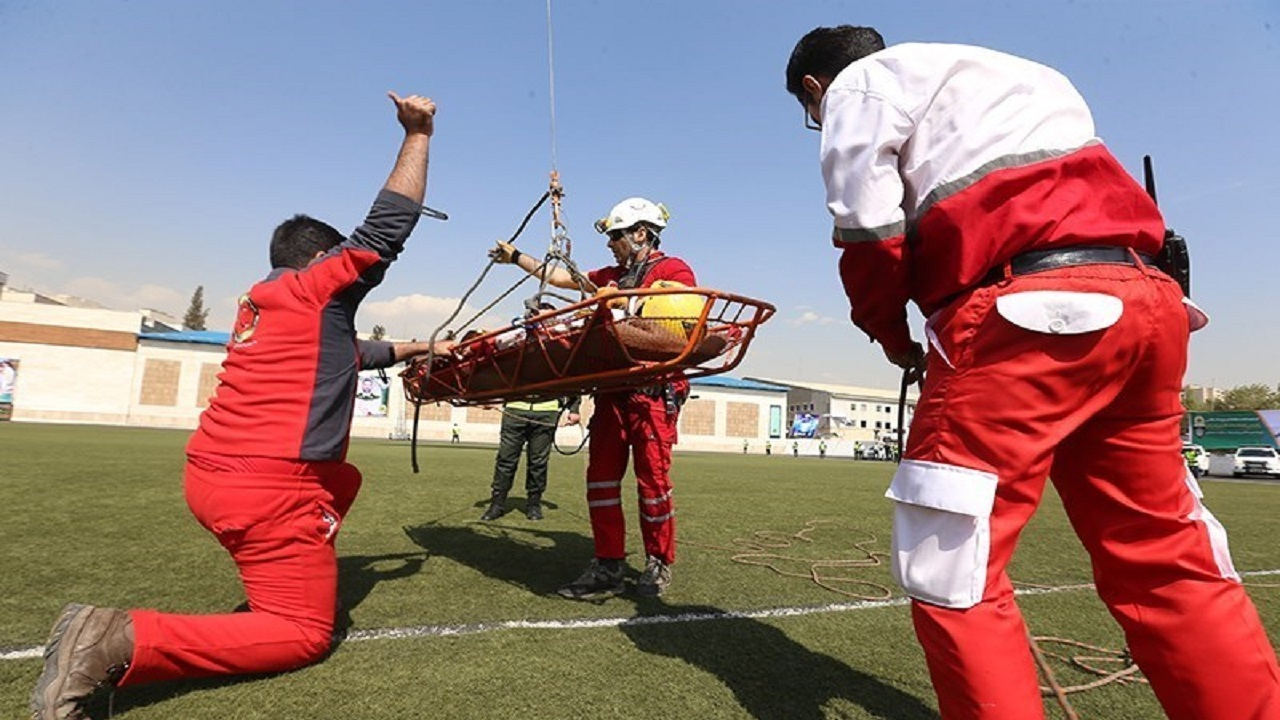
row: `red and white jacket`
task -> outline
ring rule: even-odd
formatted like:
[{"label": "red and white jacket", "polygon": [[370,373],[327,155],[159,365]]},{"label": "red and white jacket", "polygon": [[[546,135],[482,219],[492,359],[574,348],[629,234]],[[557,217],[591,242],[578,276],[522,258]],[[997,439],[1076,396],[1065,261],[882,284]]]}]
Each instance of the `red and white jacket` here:
[{"label": "red and white jacket", "polygon": [[822,102],[821,166],[835,227],[832,242],[843,251],[839,268],[854,322],[892,353],[906,352],[911,340],[904,307],[914,300],[927,316],[944,305],[949,298],[980,283],[992,269],[1025,251],[1080,245],[1116,245],[1154,255],[1161,248],[1165,225],[1155,204],[1094,135],[1094,125],[1087,104],[1066,77],[1049,67],[1007,54],[971,46],[915,43],[892,46],[849,65],[831,83]]}]

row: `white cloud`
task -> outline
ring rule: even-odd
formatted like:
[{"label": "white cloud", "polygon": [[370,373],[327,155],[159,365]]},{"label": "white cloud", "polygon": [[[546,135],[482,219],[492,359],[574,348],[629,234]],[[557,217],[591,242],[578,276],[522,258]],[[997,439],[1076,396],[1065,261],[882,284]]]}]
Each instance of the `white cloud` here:
[{"label": "white cloud", "polygon": [[14,259],[15,266],[15,270],[27,269],[38,270],[57,270],[63,268],[63,263],[59,260],[39,252],[29,252],[17,255]]},{"label": "white cloud", "polygon": [[[398,339],[411,338],[425,339],[457,309],[459,298],[430,296],[415,293],[381,301],[367,301],[360,306],[357,326],[361,331],[368,332],[376,325],[385,326],[389,337]],[[450,324],[450,328],[455,328],[472,317],[478,309],[467,304],[462,307]],[[489,315],[480,319],[471,326],[492,329],[506,325],[508,321]]]},{"label": "white cloud", "polygon": [[826,325],[835,322],[834,318],[822,315],[811,310],[803,310],[798,317],[791,321],[793,325],[806,325],[811,324]]},{"label": "white cloud", "polygon": [[190,295],[171,288],[150,284],[146,284],[136,287],[126,287],[105,279],[94,277],[79,277],[64,283],[60,289],[64,293],[93,301],[111,309],[131,311],[146,308],[156,309],[178,317],[184,315],[190,300]]},{"label": "white cloud", "polygon": [[0,244],[0,272],[8,274],[8,285],[17,290],[43,292],[48,293],[50,287],[57,284],[60,273],[65,267],[61,261],[42,252],[22,250]]}]

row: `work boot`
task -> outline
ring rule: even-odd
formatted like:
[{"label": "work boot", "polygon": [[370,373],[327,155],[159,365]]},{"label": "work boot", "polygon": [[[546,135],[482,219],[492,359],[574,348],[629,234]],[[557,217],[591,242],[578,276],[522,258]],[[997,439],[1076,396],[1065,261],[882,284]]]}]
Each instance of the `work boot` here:
[{"label": "work boot", "polygon": [[543,515],[541,507],[541,499],[539,495],[531,495],[526,499],[525,512],[526,518],[535,521],[543,520]]},{"label": "work boot", "polygon": [[620,594],[623,589],[622,560],[594,559],[577,579],[559,589],[557,593],[566,599],[587,600],[610,597]]},{"label": "work boot", "polygon": [[491,521],[499,518],[506,514],[506,495],[495,491],[492,496],[490,504],[479,520],[486,521]]},{"label": "work boot", "polygon": [[117,684],[125,673],[133,656],[134,636],[132,623],[127,611],[76,604],[68,604],[63,609],[50,634],[44,653],[45,666],[31,696],[32,720],[87,720],[83,705],[97,689]]},{"label": "work boot", "polygon": [[670,566],[655,556],[648,556],[646,566],[637,582],[636,589],[637,595],[648,597],[655,597],[662,594],[670,583],[672,576]]}]

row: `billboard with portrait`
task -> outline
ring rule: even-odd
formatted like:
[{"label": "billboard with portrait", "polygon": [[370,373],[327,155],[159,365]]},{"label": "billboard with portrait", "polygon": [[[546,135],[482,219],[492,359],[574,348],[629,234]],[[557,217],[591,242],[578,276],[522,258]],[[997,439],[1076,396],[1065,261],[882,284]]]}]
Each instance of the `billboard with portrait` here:
[{"label": "billboard with portrait", "polygon": [[19,360],[15,358],[0,357],[0,421],[9,420],[12,415],[16,382],[18,372]]},{"label": "billboard with portrait", "polygon": [[354,417],[386,417],[388,413],[389,391],[389,380],[383,375],[375,371],[360,372],[358,377],[354,411]]}]

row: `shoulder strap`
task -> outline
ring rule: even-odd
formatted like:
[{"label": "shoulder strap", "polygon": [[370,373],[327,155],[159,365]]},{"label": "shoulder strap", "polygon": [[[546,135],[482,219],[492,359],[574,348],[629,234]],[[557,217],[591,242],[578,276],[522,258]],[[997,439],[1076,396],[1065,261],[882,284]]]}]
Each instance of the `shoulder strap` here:
[{"label": "shoulder strap", "polygon": [[658,265],[670,256],[663,255],[657,258],[648,259],[637,266],[633,266],[626,271],[618,282],[618,287],[622,289],[634,289],[640,287],[644,280],[652,271]]}]

